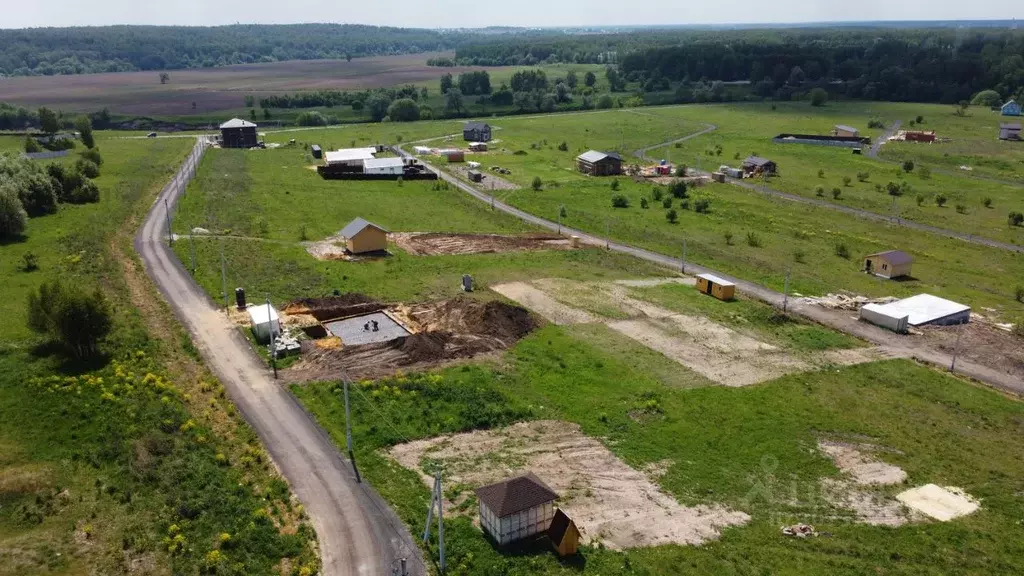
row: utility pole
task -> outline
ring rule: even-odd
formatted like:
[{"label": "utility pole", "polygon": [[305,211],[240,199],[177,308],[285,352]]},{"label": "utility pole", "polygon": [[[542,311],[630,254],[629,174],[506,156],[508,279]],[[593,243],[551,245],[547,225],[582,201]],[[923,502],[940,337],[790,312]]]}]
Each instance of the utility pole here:
[{"label": "utility pole", "polygon": [[269,295],[266,299],[268,322],[270,326],[270,354],[275,380],[278,378],[278,373],[276,363],[275,331],[271,314],[272,310]]},{"label": "utility pole", "polygon": [[346,439],[347,451],[358,483],[361,483],[361,477],[357,468],[354,456],[353,445],[351,430],[351,421],[349,397],[349,384],[348,379],[344,374],[342,375],[344,394],[346,430]]},{"label": "utility pole", "polygon": [[563,209],[564,211],[564,205],[561,205],[559,209],[558,218],[557,217],[558,229],[558,234],[561,235],[561,214]]},{"label": "utility pole", "polygon": [[682,246],[681,273],[685,274],[685,268],[687,249],[687,244],[685,239],[682,240]]},{"label": "utility pole", "polygon": [[167,226],[168,238],[169,246],[173,246],[173,235],[171,231],[171,218],[167,199],[165,196],[164,200],[166,221],[167,221]]},{"label": "utility pole", "polygon": [[196,264],[196,254],[194,242],[194,235],[192,229],[190,228],[189,234],[191,257],[191,263],[192,273],[195,277],[197,267]]},{"label": "utility pole", "polygon": [[950,368],[950,372],[955,372],[955,367],[957,358],[959,351],[961,337],[963,329],[963,324],[960,324],[957,330],[957,336],[954,348],[954,351]]},{"label": "utility pole", "polygon": [[610,219],[606,218],[606,250],[610,250]]},{"label": "utility pole", "polygon": [[787,274],[785,279],[784,288],[783,313],[786,314],[788,306],[788,293],[790,281],[791,271],[791,267],[787,269]]},{"label": "utility pole", "polygon": [[222,274],[222,289],[225,300],[225,308],[226,310],[231,306],[227,289],[226,276],[226,262],[224,252],[224,241],[221,237],[220,244],[220,255]]},{"label": "utility pole", "polygon": [[443,574],[446,569],[446,564],[444,550],[443,507],[443,497],[441,475],[441,471],[435,472],[435,479],[430,506],[428,510],[427,519],[422,542],[427,543],[429,539],[430,530],[435,503],[438,511],[438,531],[440,570]]}]

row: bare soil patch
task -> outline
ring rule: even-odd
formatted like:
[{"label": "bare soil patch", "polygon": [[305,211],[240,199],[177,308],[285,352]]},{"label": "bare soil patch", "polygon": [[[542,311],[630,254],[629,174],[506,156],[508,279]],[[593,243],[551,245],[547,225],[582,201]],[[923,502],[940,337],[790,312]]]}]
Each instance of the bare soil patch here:
[{"label": "bare soil patch", "polygon": [[533,310],[553,323],[562,325],[597,322],[596,318],[587,312],[562,304],[544,292],[524,282],[514,282],[492,286],[492,290]]},{"label": "bare soil patch", "polygon": [[559,421],[523,422],[500,430],[478,431],[411,442],[391,448],[390,455],[405,467],[419,472],[424,482],[430,485],[433,476],[423,468],[431,462],[443,461],[450,500],[446,510],[473,516],[477,509],[467,501],[477,487],[531,471],[561,495],[558,504],[579,526],[585,543],[601,542],[612,550],[669,544],[697,545],[718,537],[722,528],[745,524],[751,517],[717,504],[686,507],[663,492],[643,473],[627,466],[598,441],[584,435],[578,425]]},{"label": "bare soil patch", "polygon": [[543,250],[567,250],[572,249],[570,240],[564,237],[552,234],[536,233],[517,235],[436,233],[391,233],[391,239],[401,248],[412,255],[455,255]]},{"label": "bare soil patch", "polygon": [[[491,190],[519,190],[521,186],[498,176],[492,171],[484,170],[482,165],[478,171],[482,172],[483,178],[482,182],[475,183],[477,188],[484,191]],[[458,177],[468,182],[470,181],[468,172],[470,171],[470,167],[463,165],[454,165],[447,168]],[[479,161],[484,162],[481,158]]]},{"label": "bare soil patch", "polygon": [[302,244],[310,255],[319,260],[335,261],[338,260],[350,261],[354,262],[379,258],[388,256],[388,252],[379,252],[368,254],[352,254],[347,251],[346,239],[340,235],[336,235],[322,239],[324,240],[302,242]]},{"label": "bare soil patch", "polygon": [[442,301],[409,305],[390,305],[374,301],[360,294],[349,294],[339,297],[295,301],[284,308],[282,320],[287,325],[289,316],[322,321],[383,311],[400,322],[412,334],[385,342],[348,346],[332,338],[320,339],[291,367],[281,374],[287,382],[302,382],[337,379],[342,372],[355,379],[374,379],[392,375],[398,370],[422,370],[488,354],[507,349],[536,328],[538,324],[526,309],[495,300],[484,302],[464,296]]},{"label": "bare soil patch", "polygon": [[906,480],[908,474],[900,468],[878,460],[869,454],[878,447],[865,444],[858,444],[829,440],[820,440],[818,446],[821,451],[831,458],[837,467],[849,477],[845,479],[825,479],[822,483],[823,494],[826,500],[834,505],[853,511],[859,521],[870,525],[893,526],[900,526],[912,519],[900,502],[886,495],[872,490],[871,487],[885,486],[899,484]]},{"label": "bare soil patch", "polygon": [[916,328],[922,333],[922,337],[930,346],[947,354],[953,354],[956,344],[958,331],[962,330],[958,355],[967,360],[1005,372],[1024,379],[1024,341],[1011,333],[998,327],[987,321],[973,318],[970,323],[958,326],[923,326]]},{"label": "bare soil patch", "polygon": [[852,477],[855,483],[862,485],[890,485],[900,483],[907,479],[907,473],[900,468],[880,461],[862,451],[864,447],[843,442],[823,440],[818,443],[820,450],[830,457],[838,468]]}]

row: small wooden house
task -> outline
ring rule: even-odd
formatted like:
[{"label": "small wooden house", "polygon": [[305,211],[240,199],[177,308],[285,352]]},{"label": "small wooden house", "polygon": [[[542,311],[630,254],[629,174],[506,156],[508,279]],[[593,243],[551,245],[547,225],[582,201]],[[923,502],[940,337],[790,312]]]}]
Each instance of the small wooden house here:
[{"label": "small wooden house", "polygon": [[833,136],[844,137],[860,137],[859,130],[853,127],[846,125],[835,125],[832,134]]},{"label": "small wooden house", "polygon": [[593,176],[605,176],[618,175],[622,173],[622,159],[620,155],[616,153],[608,153],[591,150],[577,157],[577,169],[581,172]]},{"label": "small wooden house", "polygon": [[696,279],[696,287],[698,291],[724,301],[729,301],[735,299],[735,284],[710,274],[699,274]]},{"label": "small wooden house", "polygon": [[1022,112],[1022,106],[1013,100],[1010,100],[1001,106],[1001,115],[1006,116],[1021,116]]},{"label": "small wooden house", "polygon": [[865,256],[864,271],[870,274],[889,279],[910,276],[913,259],[910,255],[905,252],[898,250],[892,250]]},{"label": "small wooden house", "polygon": [[777,166],[775,162],[768,159],[756,156],[749,156],[743,163],[743,171],[747,176],[768,175],[774,175],[777,170]]},{"label": "small wooden house", "polygon": [[464,126],[463,135],[465,141],[472,142],[488,142],[492,139],[491,132],[491,128],[487,123],[473,122],[467,122]]},{"label": "small wooden house", "polygon": [[252,148],[258,145],[257,124],[242,119],[234,118],[220,125],[221,139],[221,146],[224,148]]},{"label": "small wooden house", "polygon": [[561,509],[557,509],[548,530],[548,536],[557,554],[561,557],[570,556],[577,553],[581,537],[581,533],[571,518],[568,517]]},{"label": "small wooden house", "polygon": [[340,231],[340,236],[345,237],[347,251],[352,254],[362,254],[387,251],[387,230],[361,218],[357,218]]},{"label": "small wooden house", "polygon": [[555,516],[554,502],[559,496],[534,474],[529,472],[524,475],[479,488],[475,492],[478,498],[480,526],[500,547],[535,535],[547,533]]}]

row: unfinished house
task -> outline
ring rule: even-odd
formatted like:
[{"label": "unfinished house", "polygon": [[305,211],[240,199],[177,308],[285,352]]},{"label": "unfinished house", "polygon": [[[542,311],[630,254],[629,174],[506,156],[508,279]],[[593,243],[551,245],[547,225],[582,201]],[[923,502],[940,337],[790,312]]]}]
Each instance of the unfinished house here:
[{"label": "unfinished house", "polygon": [[488,142],[492,139],[491,132],[491,128],[487,123],[473,122],[469,122],[464,125],[463,134],[464,140],[470,142],[478,142],[483,143]]},{"label": "unfinished house", "polygon": [[743,163],[743,171],[745,176],[749,177],[765,175],[774,175],[777,170],[777,166],[775,162],[768,159],[756,156],[749,156]]},{"label": "unfinished house", "polygon": [[846,125],[835,125],[832,132],[832,136],[843,137],[859,137],[860,135],[859,130],[853,127]]},{"label": "unfinished house", "polygon": [[479,501],[479,519],[481,528],[500,546],[547,532],[551,526],[555,513],[554,502],[559,496],[534,474],[529,472],[524,475],[479,488],[475,492]]},{"label": "unfinished house", "polygon": [[608,153],[591,150],[577,157],[577,169],[581,172],[593,176],[610,176],[622,174],[622,159],[620,155],[616,153]]},{"label": "unfinished house", "polygon": [[258,145],[257,124],[242,119],[234,118],[220,125],[221,139],[221,148],[252,148]]}]

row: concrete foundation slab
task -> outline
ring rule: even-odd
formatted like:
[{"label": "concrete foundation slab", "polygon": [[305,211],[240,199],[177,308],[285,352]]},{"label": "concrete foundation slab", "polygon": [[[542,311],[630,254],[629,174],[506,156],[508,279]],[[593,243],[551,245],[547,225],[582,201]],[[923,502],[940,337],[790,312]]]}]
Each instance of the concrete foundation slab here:
[{"label": "concrete foundation slab", "polygon": [[978,502],[961,490],[955,489],[943,488],[934,484],[928,484],[898,494],[896,498],[908,507],[939,521],[948,521],[958,517],[970,514],[979,508]]},{"label": "concrete foundation slab", "polygon": [[[325,322],[324,325],[330,333],[342,340],[343,345],[354,345],[385,342],[411,334],[406,329],[382,312],[369,314],[341,320]],[[373,321],[377,322],[377,331],[373,330]],[[369,324],[369,330],[365,329]]]}]

